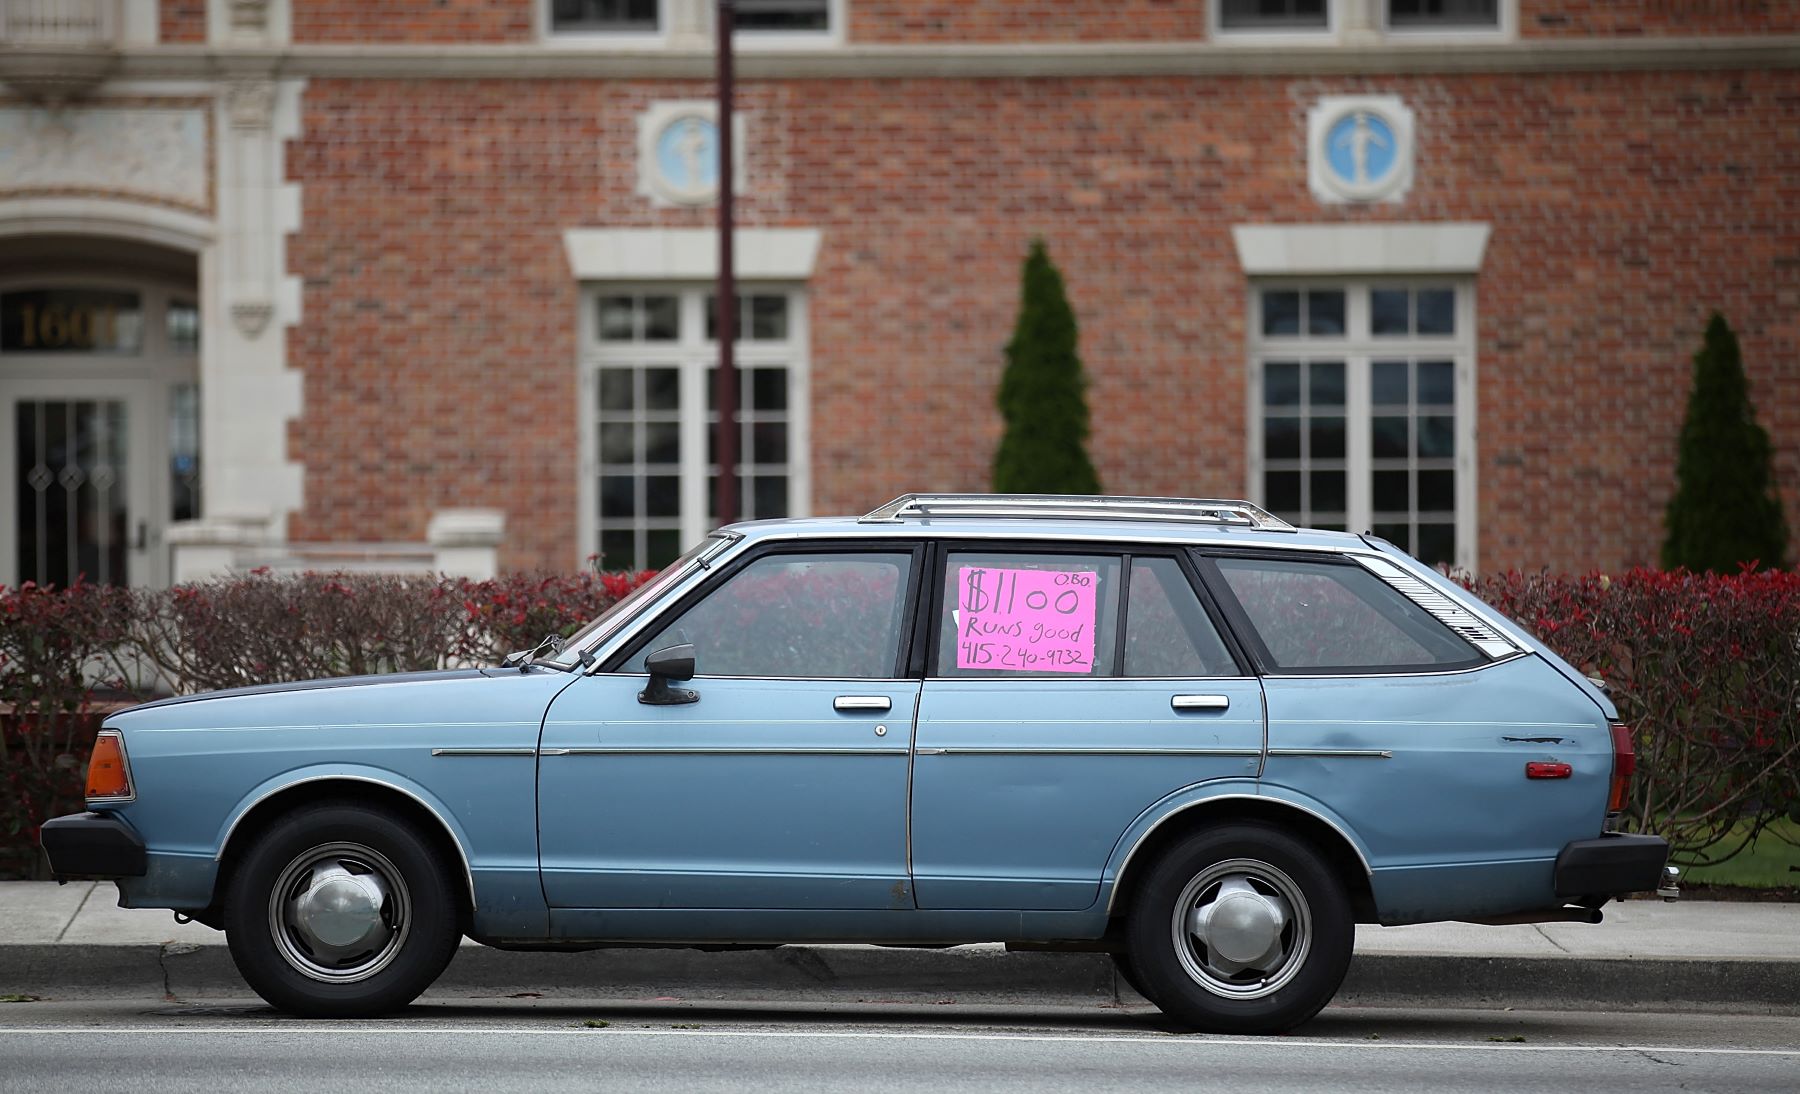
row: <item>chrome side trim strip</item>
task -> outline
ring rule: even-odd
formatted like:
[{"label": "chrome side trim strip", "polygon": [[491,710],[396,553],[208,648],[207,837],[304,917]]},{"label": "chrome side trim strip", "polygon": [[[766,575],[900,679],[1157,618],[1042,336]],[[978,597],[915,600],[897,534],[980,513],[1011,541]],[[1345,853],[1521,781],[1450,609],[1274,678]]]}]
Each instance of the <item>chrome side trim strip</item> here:
[{"label": "chrome side trim strip", "polygon": [[505,756],[534,756],[537,750],[532,747],[448,747],[444,748],[432,748],[431,756],[458,757]]},{"label": "chrome side trim strip", "polygon": [[1362,567],[1379,577],[1420,608],[1491,658],[1505,657],[1517,651],[1519,647],[1498,630],[1447,595],[1430,586],[1389,559],[1363,555],[1354,558]]},{"label": "chrome side trim strip", "polygon": [[1283,799],[1249,794],[1223,794],[1200,799],[1172,811],[1158,820],[1137,839],[1112,877],[1112,886],[1108,894],[1107,913],[1112,915],[1120,888],[1118,880],[1126,876],[1130,863],[1137,852],[1163,824],[1196,808],[1225,800],[1249,800],[1287,807],[1313,817],[1339,834],[1356,855],[1366,875],[1372,876],[1372,867],[1357,844],[1334,822],[1314,810]]},{"label": "chrome side trim strip", "polygon": [[916,751],[920,755],[955,755],[1112,756],[1199,756],[1260,757],[1261,750],[1253,748],[1194,748],[1064,747],[946,747],[942,748],[921,748]]},{"label": "chrome side trim strip", "polygon": [[479,909],[468,854],[455,832],[438,811],[413,792],[392,783],[358,774],[330,774],[312,776],[295,780],[272,789],[245,808],[234,818],[215,854],[215,861],[221,861],[240,822],[269,798],[297,786],[320,781],[346,781],[366,783],[381,786],[399,793],[415,802],[438,822],[447,838],[455,848],[461,863],[472,909]]},{"label": "chrome side trim strip", "polygon": [[1534,655],[1529,651],[1520,650],[1509,655],[1465,668],[1385,672],[1379,671],[1348,673],[1321,673],[1273,672],[1264,678],[1268,682],[1294,680],[1346,680],[1409,679],[1463,675],[1486,671]]},{"label": "chrome side trim strip", "polygon": [[1313,749],[1291,748],[1270,748],[1267,754],[1272,757],[1311,757],[1334,758],[1375,758],[1388,759],[1392,758],[1392,750],[1368,749]]},{"label": "chrome side trim strip", "polygon": [[543,749],[536,753],[541,756],[638,755],[746,756],[755,755],[832,755],[855,756],[904,756],[910,751],[904,747],[857,748],[799,747],[664,747],[599,746]]}]

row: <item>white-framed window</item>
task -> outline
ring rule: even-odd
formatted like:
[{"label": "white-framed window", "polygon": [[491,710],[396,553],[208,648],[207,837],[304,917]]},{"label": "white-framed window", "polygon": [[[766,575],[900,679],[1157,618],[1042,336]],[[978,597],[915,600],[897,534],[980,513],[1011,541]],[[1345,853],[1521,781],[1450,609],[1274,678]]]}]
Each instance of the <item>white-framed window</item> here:
[{"label": "white-framed window", "polygon": [[[711,0],[542,0],[545,34],[558,38],[607,42],[666,42],[673,38],[711,38],[715,10]],[[841,41],[845,19],[844,0],[737,0],[734,11],[739,46],[821,44]]]},{"label": "white-framed window", "polygon": [[1385,0],[1387,26],[1392,29],[1413,28],[1448,29],[1494,29],[1500,26],[1500,0]]},{"label": "white-framed window", "polygon": [[[643,569],[664,566],[716,524],[716,326],[713,291],[707,285],[592,283],[584,291],[580,332],[583,370],[581,515],[584,553],[600,552],[605,568]],[[734,357],[738,373],[740,450],[738,520],[804,515],[809,505],[806,294],[790,287],[741,285]]]},{"label": "white-framed window", "polygon": [[1475,565],[1474,458],[1474,299],[1472,282],[1460,278],[1360,280],[1312,279],[1254,281],[1250,306],[1250,494],[1259,504],[1298,525],[1375,533],[1429,563],[1472,569]]},{"label": "white-framed window", "polygon": [[1210,11],[1209,37],[1228,44],[1265,44],[1301,41],[1330,42],[1337,37],[1340,0],[1213,0]]},{"label": "white-framed window", "polygon": [[548,28],[552,34],[643,36],[660,35],[666,29],[662,9],[664,0],[546,0]]},{"label": "white-framed window", "polygon": [[1223,45],[1244,45],[1365,43],[1385,37],[1450,42],[1471,39],[1513,38],[1518,20],[1518,0],[1211,0],[1208,34]]},{"label": "white-framed window", "polygon": [[1218,26],[1224,31],[1324,31],[1330,28],[1330,0],[1216,0]]},{"label": "white-framed window", "polygon": [[1380,7],[1380,25],[1383,32],[1391,37],[1455,40],[1469,38],[1508,38],[1516,33],[1518,0],[1376,0]]},{"label": "white-framed window", "polygon": [[737,0],[735,7],[735,26],[741,32],[795,34],[822,34],[832,31],[834,0]]}]

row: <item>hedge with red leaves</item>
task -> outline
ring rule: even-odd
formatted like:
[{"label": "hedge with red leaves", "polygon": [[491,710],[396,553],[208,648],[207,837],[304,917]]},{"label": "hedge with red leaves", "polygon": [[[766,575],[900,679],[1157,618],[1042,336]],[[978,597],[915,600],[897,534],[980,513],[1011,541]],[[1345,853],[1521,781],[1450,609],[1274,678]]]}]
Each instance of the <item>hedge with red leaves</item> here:
[{"label": "hedge with red leaves", "polygon": [[0,590],[0,817],[0,877],[41,875],[36,831],[45,818],[82,809],[86,758],[102,715],[121,701],[167,692],[186,693],[260,683],[497,662],[506,652],[535,645],[549,633],[570,634],[646,579],[649,574],[514,575],[490,581],[385,575],[308,574],[277,576],[262,572],[240,579],[148,591],[85,584],[59,591],[35,586]]},{"label": "hedge with red leaves", "polygon": [[1728,859],[1780,816],[1800,816],[1800,571],[1775,571],[1723,575],[1636,569],[1620,575],[1564,576],[1506,573],[1471,581],[1475,593],[1528,629],[1570,663],[1608,682],[1622,717],[1634,727],[1637,767],[1627,819],[1631,828],[1658,832],[1673,842],[1678,862],[1703,866]]}]

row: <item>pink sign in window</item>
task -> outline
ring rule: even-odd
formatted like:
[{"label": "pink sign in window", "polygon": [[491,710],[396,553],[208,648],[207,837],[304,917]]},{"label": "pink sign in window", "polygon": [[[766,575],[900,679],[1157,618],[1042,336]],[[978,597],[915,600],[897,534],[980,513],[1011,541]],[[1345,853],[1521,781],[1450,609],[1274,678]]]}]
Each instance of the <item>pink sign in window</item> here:
[{"label": "pink sign in window", "polygon": [[1093,571],[1064,572],[966,566],[957,571],[957,668],[978,670],[1088,673],[1093,672],[1097,613],[1097,573]]}]

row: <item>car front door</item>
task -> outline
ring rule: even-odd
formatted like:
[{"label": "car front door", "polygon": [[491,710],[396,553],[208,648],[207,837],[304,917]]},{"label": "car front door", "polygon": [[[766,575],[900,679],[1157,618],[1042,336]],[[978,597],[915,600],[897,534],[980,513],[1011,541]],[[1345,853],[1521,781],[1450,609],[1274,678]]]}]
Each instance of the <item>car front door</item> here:
[{"label": "car front door", "polygon": [[1095,552],[1045,546],[1007,549],[950,547],[936,576],[937,638],[916,731],[911,858],[920,908],[1078,910],[1095,903],[1105,864],[1121,836],[1144,811],[1173,792],[1205,782],[1237,780],[1254,795],[1264,736],[1261,686],[1225,638],[1215,613],[1198,593],[1189,561],[1172,553]]},{"label": "car front door", "polygon": [[[563,690],[548,712],[542,736],[539,776],[540,854],[544,892],[552,909],[885,909],[913,907],[904,851],[909,742],[920,684],[903,673],[920,566],[916,545],[889,546],[765,551],[733,565],[660,620],[613,664]],[[691,701],[658,703],[647,685],[646,659],[661,649],[692,645],[696,675],[675,688],[692,693]]]}]

